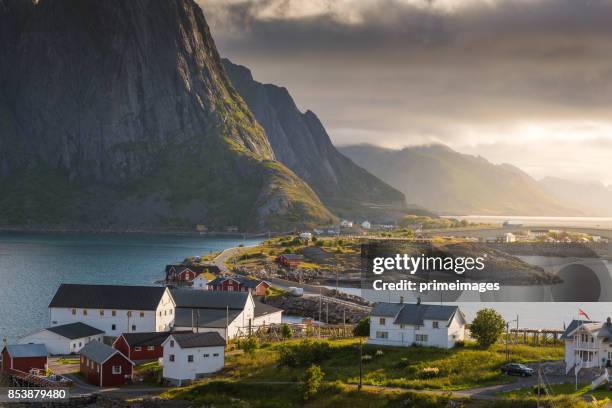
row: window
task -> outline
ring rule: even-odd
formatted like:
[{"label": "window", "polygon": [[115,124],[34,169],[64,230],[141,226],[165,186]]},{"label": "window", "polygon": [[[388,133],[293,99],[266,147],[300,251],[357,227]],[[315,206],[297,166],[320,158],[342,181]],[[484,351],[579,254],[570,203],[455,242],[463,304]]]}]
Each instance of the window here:
[{"label": "window", "polygon": [[83,315],[88,315],[88,310],[87,309],[83,309]]},{"label": "window", "polygon": [[82,342],[80,342],[78,344],[80,348],[82,346]]},{"label": "window", "polygon": [[219,357],[219,353],[214,353],[213,356],[215,357]]},{"label": "window", "polygon": [[84,363],[85,361],[85,357],[83,356],[81,356],[81,363]]},{"label": "window", "polygon": [[72,311],[72,315],[76,315],[76,311],[77,312],[75,308],[73,308]]},{"label": "window", "polygon": [[388,339],[388,332],[384,331],[377,331],[376,334],[376,338],[381,339]]},{"label": "window", "polygon": [[405,325],[404,324],[400,324],[400,329],[404,329],[405,327]]},{"label": "window", "polygon": [[121,374],[121,366],[119,365],[113,365],[112,368],[112,374]]},{"label": "window", "polygon": [[132,325],[131,327],[132,331],[136,331],[136,325]]},{"label": "window", "polygon": [[114,324],[111,325],[111,330],[114,331],[116,330],[116,325]]},{"label": "window", "polygon": [[385,325],[386,323],[386,319],[384,318],[380,318],[379,320],[379,324],[381,325]]},{"label": "window", "polygon": [[203,354],[204,359],[205,358],[207,358],[211,355],[207,354]]},{"label": "window", "polygon": [[140,316],[140,318],[144,318],[145,314],[142,310],[139,314]]},{"label": "window", "polygon": [[112,310],[111,314],[113,315],[111,316],[116,316],[116,310]]},{"label": "window", "polygon": [[160,309],[159,314],[160,318],[162,316],[162,312]]},{"label": "window", "polygon": [[164,311],[164,316],[168,315],[167,314],[167,312],[165,309]]},{"label": "window", "polygon": [[174,362],[175,360],[175,356],[174,354],[170,354],[169,356],[169,360],[170,362]]},{"label": "window", "polygon": [[174,347],[174,340],[170,340],[170,347]]},{"label": "window", "polygon": [[137,346],[139,347],[135,347],[135,351],[141,351],[142,350],[141,347]]},{"label": "window", "polygon": [[73,343],[72,347],[73,345],[73,349],[77,347],[76,343]]},{"label": "window", "polygon": [[99,310],[99,312],[100,316],[104,316],[105,313],[103,309]]},{"label": "window", "polygon": [[148,346],[147,349],[149,351],[154,351],[155,349],[155,347],[153,346]]},{"label": "window", "polygon": [[415,341],[420,342],[427,342],[428,340],[428,335],[422,334],[416,334],[415,337]]},{"label": "window", "polygon": [[99,373],[100,371],[100,366],[98,365],[96,365],[96,372]]},{"label": "window", "polygon": [[169,311],[170,316],[171,315],[173,314],[173,310],[171,308]]},{"label": "window", "polygon": [[439,328],[439,322],[437,321],[433,321],[432,323],[432,327],[435,328]]},{"label": "window", "polygon": [[192,363],[194,360],[194,356],[192,355],[188,355],[187,357],[187,361],[188,363]]}]

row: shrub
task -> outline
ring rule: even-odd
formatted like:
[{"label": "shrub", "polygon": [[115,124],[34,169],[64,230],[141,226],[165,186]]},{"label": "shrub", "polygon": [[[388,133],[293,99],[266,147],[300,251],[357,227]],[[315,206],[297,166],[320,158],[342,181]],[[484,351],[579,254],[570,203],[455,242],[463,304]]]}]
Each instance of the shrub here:
[{"label": "shrub", "polygon": [[249,336],[249,337],[243,340],[239,341],[238,346],[241,349],[246,353],[250,354],[254,354],[255,350],[259,347],[259,343],[257,338],[254,336]]},{"label": "shrub", "polygon": [[353,335],[356,336],[369,336],[370,332],[370,319],[371,318],[367,317],[360,320],[353,330]]},{"label": "shrub", "polygon": [[503,332],[505,323],[501,315],[493,309],[486,308],[477,312],[476,316],[470,326],[470,332],[472,337],[475,338],[478,344],[483,347],[489,347],[497,341]]},{"label": "shrub", "polygon": [[288,324],[284,323],[283,323],[281,327],[281,334],[284,339],[289,339],[293,337],[293,331],[291,327]]},{"label": "shrub", "polygon": [[303,399],[307,400],[311,398],[316,395],[321,385],[324,375],[324,373],[319,366],[313,364],[307,369],[305,374],[302,379],[301,388],[303,395]]},{"label": "shrub", "polygon": [[314,364],[318,364],[330,356],[330,350],[329,343],[325,341],[315,341],[308,339],[296,344],[282,345],[279,350],[279,364],[290,367],[307,366]]},{"label": "shrub", "polygon": [[465,341],[461,340],[460,340],[455,343],[455,347],[464,347],[465,345]]}]

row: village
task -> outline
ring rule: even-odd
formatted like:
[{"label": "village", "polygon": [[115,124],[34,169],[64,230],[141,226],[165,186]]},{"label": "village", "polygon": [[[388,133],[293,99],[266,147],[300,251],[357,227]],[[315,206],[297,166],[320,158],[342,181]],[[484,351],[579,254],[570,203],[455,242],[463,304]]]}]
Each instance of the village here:
[{"label": "village", "polygon": [[[514,327],[500,319],[492,341],[483,348],[475,329],[476,321],[469,322],[459,306],[416,302],[369,302],[362,298],[301,281],[295,271],[307,269],[313,261],[291,249],[313,249],[333,253],[334,259],[359,250],[349,237],[317,238],[316,230],[274,240],[276,252],[267,247],[239,247],[209,256],[196,257],[166,266],[159,286],[61,284],[48,304],[48,326],[2,346],[2,374],[15,386],[69,389],[80,395],[98,395],[98,390],[134,393],[145,398],[200,398],[190,390],[215,388],[211,384],[229,376],[234,381],[245,381],[244,372],[254,381],[278,382],[280,374],[301,388],[305,374],[314,367],[325,372],[326,380],[338,383],[321,390],[322,395],[341,384],[358,387],[344,391],[350,399],[355,391],[373,393],[372,387],[381,386],[386,398],[426,398],[413,390],[427,389],[445,404],[451,400],[477,407],[480,400],[515,398],[576,398],[608,397],[609,368],[612,364],[612,323],[588,318],[573,321],[565,328],[536,329]],[[262,258],[252,251],[262,251],[274,264],[274,274],[257,273],[248,262]],[[337,351],[342,361],[336,361],[327,348]],[[301,363],[299,354],[311,356]],[[253,367],[263,358],[260,370]]]}]

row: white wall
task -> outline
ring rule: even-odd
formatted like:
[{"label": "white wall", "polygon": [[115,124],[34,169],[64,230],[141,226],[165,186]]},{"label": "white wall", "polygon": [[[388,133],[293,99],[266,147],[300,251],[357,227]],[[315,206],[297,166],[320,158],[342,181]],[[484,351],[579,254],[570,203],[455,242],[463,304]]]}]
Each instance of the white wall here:
[{"label": "white wall", "polygon": [[[449,326],[447,321],[438,321],[438,328],[434,328],[434,320],[425,320],[423,326],[403,325],[399,325],[393,324],[395,317],[384,317],[385,321],[382,325],[380,321],[381,316],[371,316],[370,329],[370,336],[367,343],[373,344],[399,346],[410,346],[414,344],[420,344],[426,346],[445,348],[452,348],[457,341],[464,340],[465,331],[465,327],[459,320],[456,314]],[[377,338],[377,332],[386,332],[389,337],[385,339],[381,338]],[[417,341],[417,335],[427,335],[427,341]]]},{"label": "white wall", "polygon": [[[192,381],[200,376],[216,372],[220,370],[224,367],[224,356],[225,346],[181,349],[176,341],[174,347],[170,347],[170,341],[166,341],[164,345],[163,362],[163,376],[165,379],[174,380]],[[188,363],[188,355],[193,355],[193,363]],[[170,361],[170,355],[174,355],[174,362]],[[203,357],[206,353],[209,357]]]},{"label": "white wall", "polygon": [[[128,317],[128,310],[115,310],[115,316],[113,316],[111,309],[103,309],[105,315],[100,315],[100,309],[91,309],[75,308],[75,314],[72,313],[72,308],[49,308],[50,318],[50,327],[71,323],[82,322],[105,332],[107,336],[118,336],[123,333],[130,332],[147,332],[156,331],[156,320],[154,311],[131,311],[131,317]],[[140,312],[143,312],[143,317],[140,317]],[[86,316],[84,313],[85,309],[87,312]],[[135,325],[135,330],[131,327]]]},{"label": "white wall", "polygon": [[274,324],[281,324],[282,322],[282,311],[278,311],[278,312],[268,314],[254,318],[254,326],[260,326]]},{"label": "white wall", "polygon": [[158,332],[171,330],[170,328],[174,321],[175,308],[175,304],[168,289],[166,289],[155,312],[155,320],[154,327],[151,331],[158,331]]},{"label": "white wall", "polygon": [[72,353],[77,353],[90,341],[103,341],[103,334],[71,340],[45,329],[42,330],[23,337],[17,342],[20,344],[34,343],[39,344],[45,344],[49,354],[56,355],[64,355]]}]

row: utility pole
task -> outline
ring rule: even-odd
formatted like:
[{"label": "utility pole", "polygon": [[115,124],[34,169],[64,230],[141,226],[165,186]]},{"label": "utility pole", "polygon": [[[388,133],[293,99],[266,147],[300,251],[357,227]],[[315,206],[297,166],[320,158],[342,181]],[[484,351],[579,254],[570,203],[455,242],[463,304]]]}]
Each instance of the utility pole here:
[{"label": "utility pole", "polygon": [[320,338],[321,331],[322,315],[322,289],[320,286],[319,305],[319,315],[318,334],[318,338]]},{"label": "utility pole", "polygon": [[362,366],[363,361],[362,354],[362,339],[360,339],[359,350],[359,378],[358,391],[361,391],[362,385],[362,371],[363,373]]},{"label": "utility pole", "polygon": [[508,346],[509,338],[509,328],[510,322],[506,322],[506,343],[505,347],[506,355],[506,363],[510,362],[509,361],[509,350]]}]

